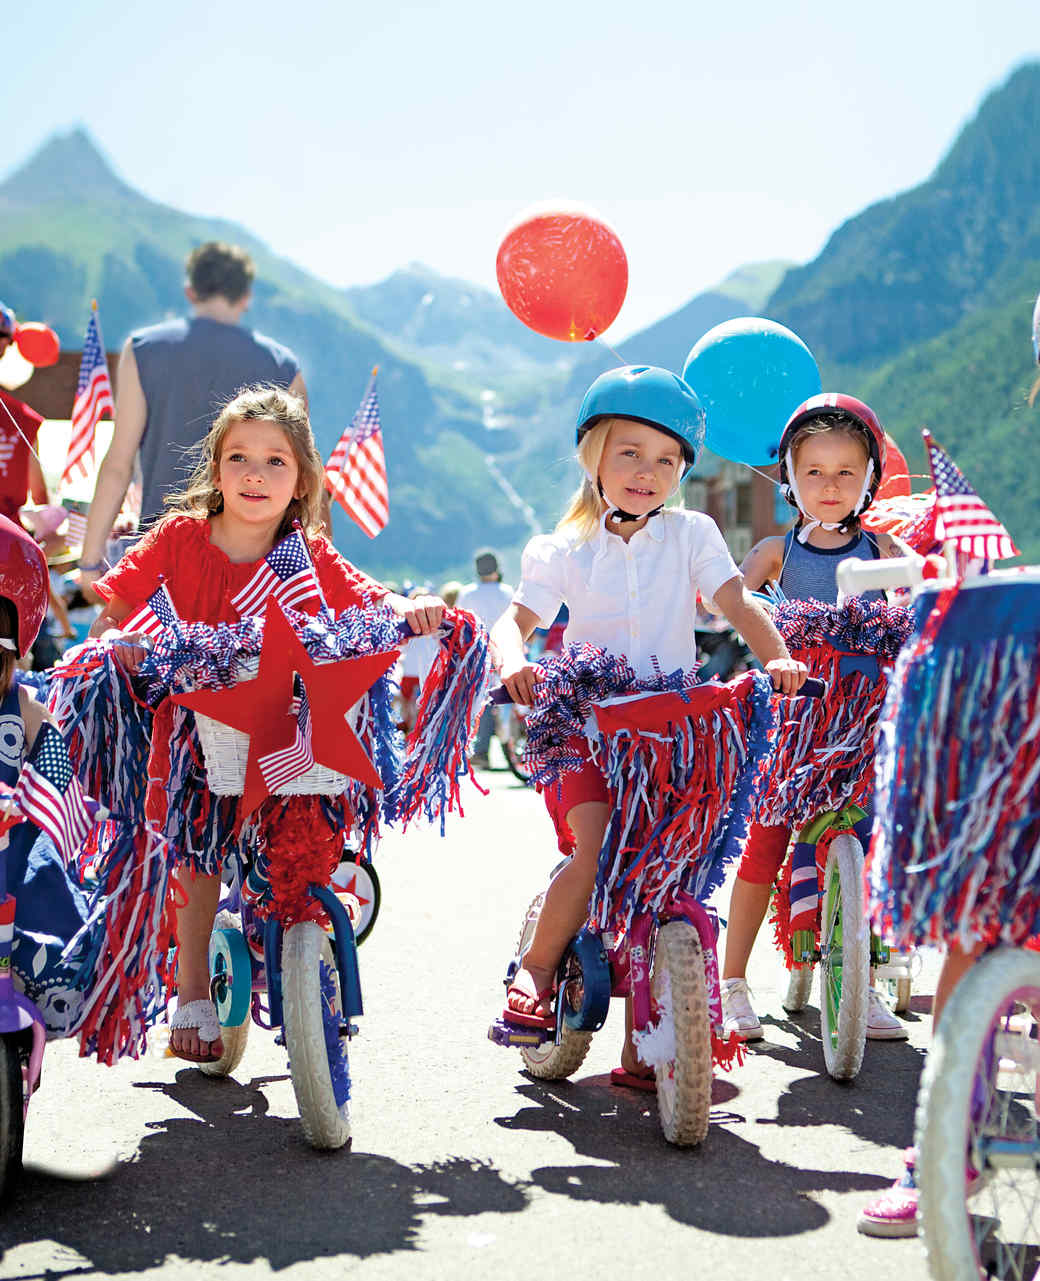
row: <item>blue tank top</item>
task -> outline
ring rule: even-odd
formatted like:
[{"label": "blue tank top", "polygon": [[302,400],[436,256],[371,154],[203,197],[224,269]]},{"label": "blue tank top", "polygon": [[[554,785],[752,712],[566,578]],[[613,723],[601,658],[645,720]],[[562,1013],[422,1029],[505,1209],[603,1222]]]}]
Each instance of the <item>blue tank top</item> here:
[{"label": "blue tank top", "polygon": [[[784,563],[779,582],[780,587],[790,600],[814,599],[829,604],[835,604],[837,600],[836,569],[841,560],[849,557],[868,561],[880,558],[880,550],[874,537],[861,530],[849,543],[835,549],[823,549],[798,542],[793,529],[786,534],[784,541]],[[861,594],[865,601],[885,600],[885,592],[873,590]]]},{"label": "blue tank top", "polygon": [[297,359],[288,348],[241,325],[196,316],[155,325],[132,334],[131,342],[147,407],[146,425],[139,449],[143,483],[141,525],[142,530],[163,512],[163,494],[183,487],[198,458],[189,451],[205,437],[222,405],[244,386],[265,382],[288,388],[300,369]]}]

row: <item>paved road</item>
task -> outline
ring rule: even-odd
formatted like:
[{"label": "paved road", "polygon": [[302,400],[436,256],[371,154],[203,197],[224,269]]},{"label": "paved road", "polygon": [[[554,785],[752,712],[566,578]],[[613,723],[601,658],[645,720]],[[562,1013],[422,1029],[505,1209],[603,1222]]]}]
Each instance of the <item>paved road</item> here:
[{"label": "paved road", "polygon": [[[927,1276],[917,1242],[872,1242],[855,1233],[855,1214],[865,1195],[889,1183],[908,1140],[928,1018],[911,1015],[911,1042],[870,1045],[857,1083],[842,1087],[823,1077],[816,1009],[796,1021],[785,1016],[778,999],[778,965],[765,941],[756,951],[751,974],[768,1036],[745,1066],[715,1082],[712,1132],[698,1150],[673,1150],[661,1139],[652,1102],[607,1083],[622,1038],[618,1007],[573,1082],[541,1084],[519,1074],[519,1056],[489,1044],[485,1030],[501,1001],[500,977],[527,903],[555,861],[551,829],[538,799],[503,773],[492,773],[490,797],[469,792],[465,821],[451,821],[446,840],[427,830],[386,841],[379,855],[385,910],[360,955],[367,1010],[352,1056],[355,1095],[353,1151],[316,1155],[301,1139],[284,1058],[268,1034],[256,1031],[236,1079],[216,1082],[159,1052],[109,1071],[77,1059],[70,1044],[49,1047],[42,1089],[30,1112],[23,1188],[0,1220],[0,1277],[53,1279],[106,1276],[343,1278],[508,1278],[532,1274],[669,1278],[697,1272],[722,1278],[898,1275],[904,1281]],[[917,988],[934,991],[934,961]]]}]

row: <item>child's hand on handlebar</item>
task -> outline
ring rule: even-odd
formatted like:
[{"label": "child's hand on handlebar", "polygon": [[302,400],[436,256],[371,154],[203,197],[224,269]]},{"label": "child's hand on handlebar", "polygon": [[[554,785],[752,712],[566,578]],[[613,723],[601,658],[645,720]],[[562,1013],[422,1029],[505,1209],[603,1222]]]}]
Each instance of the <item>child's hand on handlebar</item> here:
[{"label": "child's hand on handlebar", "polygon": [[766,665],[765,670],[772,680],[775,690],[786,695],[792,695],[798,692],[808,675],[808,671],[806,665],[796,660],[788,658],[770,660]]},{"label": "child's hand on handlebar", "polygon": [[392,596],[388,603],[410,626],[416,636],[430,635],[440,627],[446,605],[441,598],[431,595],[422,595],[412,598]]},{"label": "child's hand on handlebar", "polygon": [[519,665],[511,668],[508,664],[503,665],[501,672],[501,681],[515,704],[530,706],[534,704],[534,689],[542,678],[542,672],[538,665],[530,663],[525,660]]},{"label": "child's hand on handlebar", "polygon": [[113,653],[117,662],[131,675],[136,675],[142,663],[147,656],[151,647],[150,637],[143,633],[125,633],[113,628],[102,633],[102,639],[114,642]]}]

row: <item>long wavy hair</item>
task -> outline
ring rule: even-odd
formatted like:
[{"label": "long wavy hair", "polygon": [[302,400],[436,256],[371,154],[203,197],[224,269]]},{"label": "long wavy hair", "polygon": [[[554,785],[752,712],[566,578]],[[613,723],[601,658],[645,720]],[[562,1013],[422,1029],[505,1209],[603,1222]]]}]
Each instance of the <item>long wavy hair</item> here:
[{"label": "long wavy hair", "polygon": [[233,424],[252,421],[270,421],[284,431],[298,466],[297,488],[302,492],[290,501],[277,531],[276,540],[286,537],[298,519],[307,538],[323,531],[323,505],[324,469],[313,438],[305,402],[283,388],[270,385],[255,385],[242,390],[223,407],[199,448],[199,460],[184,489],[166,496],[165,501],[169,516],[185,514],[204,519],[223,511],[223,497],[216,486],[224,439]]}]

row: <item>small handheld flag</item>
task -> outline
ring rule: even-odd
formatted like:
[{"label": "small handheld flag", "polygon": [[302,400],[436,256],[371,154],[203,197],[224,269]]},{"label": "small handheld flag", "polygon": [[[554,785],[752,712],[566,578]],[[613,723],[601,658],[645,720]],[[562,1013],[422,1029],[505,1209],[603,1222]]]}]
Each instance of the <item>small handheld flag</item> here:
[{"label": "small handheld flag", "polygon": [[64,484],[77,472],[82,476],[88,475],[88,463],[92,458],[96,425],[101,419],[114,413],[114,406],[105,353],[98,318],[97,305],[94,301],[87,327],[72,414],[72,431],[62,479]]},{"label": "small handheld flag", "polygon": [[375,537],[385,526],[389,517],[388,489],[376,386],[377,369],[373,369],[368,388],[350,424],[338,442],[325,468],[326,487],[334,498],[369,537]]},{"label": "small handheld flag", "polygon": [[281,606],[300,610],[309,605],[323,606],[325,603],[316,572],[301,530],[297,528],[273,547],[247,585],[231,599],[231,604],[242,617],[263,615],[269,596]]},{"label": "small handheld flag", "polygon": [[955,543],[957,550],[979,559],[1004,559],[1020,554],[1005,528],[979,496],[947,454],[928,432],[923,431],[936,491],[935,532],[938,541]]}]

